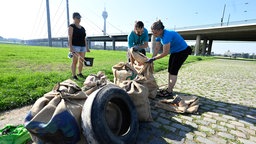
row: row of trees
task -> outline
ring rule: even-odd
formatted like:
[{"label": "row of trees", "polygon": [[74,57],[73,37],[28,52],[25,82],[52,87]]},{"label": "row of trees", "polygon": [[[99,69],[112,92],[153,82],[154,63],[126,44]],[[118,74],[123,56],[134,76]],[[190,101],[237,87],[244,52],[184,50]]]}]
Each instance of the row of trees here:
[{"label": "row of trees", "polygon": [[229,49],[228,51],[224,53],[225,58],[226,57],[239,58],[243,58],[256,59],[256,57],[255,53],[251,54],[247,53],[232,53]]}]

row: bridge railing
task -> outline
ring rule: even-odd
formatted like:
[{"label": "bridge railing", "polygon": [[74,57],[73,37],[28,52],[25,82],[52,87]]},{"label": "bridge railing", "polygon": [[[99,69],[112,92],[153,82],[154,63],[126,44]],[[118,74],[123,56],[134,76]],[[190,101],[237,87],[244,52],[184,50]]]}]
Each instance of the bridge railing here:
[{"label": "bridge railing", "polygon": [[244,24],[249,24],[256,23],[256,19],[248,19],[250,20],[235,21],[230,22],[218,23],[211,24],[201,25],[194,26],[180,27],[174,28],[174,30],[182,30],[189,29],[204,28],[216,27],[227,26],[232,26]]}]

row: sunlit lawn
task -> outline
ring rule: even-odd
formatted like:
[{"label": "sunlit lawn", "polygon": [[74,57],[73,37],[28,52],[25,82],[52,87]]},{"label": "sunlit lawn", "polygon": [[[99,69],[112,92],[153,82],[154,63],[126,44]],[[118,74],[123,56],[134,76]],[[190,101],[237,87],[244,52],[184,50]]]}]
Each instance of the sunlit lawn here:
[{"label": "sunlit lawn", "polygon": [[[71,78],[71,74],[70,69],[71,60],[67,56],[68,52],[68,48],[56,48],[44,47],[30,46],[7,44],[0,44],[0,75],[0,111],[14,108],[26,105],[31,104],[38,98],[47,92],[51,90],[56,83],[63,81],[67,79]],[[83,74],[86,76],[90,74],[95,74],[99,71],[103,71],[107,76],[109,80],[113,81],[112,66],[122,61],[126,62],[126,51],[95,50],[91,50],[91,52],[86,54],[87,57],[94,57],[94,62],[93,67],[85,67],[83,70]],[[168,61],[168,57],[163,58],[154,62],[155,73],[156,72],[163,70],[167,68]],[[192,62],[204,59],[211,59],[211,57],[201,57],[189,56],[186,63]],[[80,81],[76,81],[81,87],[84,80],[78,80]],[[152,56],[149,53],[148,57]]]}]

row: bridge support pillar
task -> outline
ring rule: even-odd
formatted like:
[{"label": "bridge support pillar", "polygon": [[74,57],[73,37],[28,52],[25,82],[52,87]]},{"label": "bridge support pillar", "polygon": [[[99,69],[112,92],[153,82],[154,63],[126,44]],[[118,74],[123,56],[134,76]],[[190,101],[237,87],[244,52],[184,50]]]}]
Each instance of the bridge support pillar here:
[{"label": "bridge support pillar", "polygon": [[64,44],[64,39],[61,39],[61,47],[65,47]]},{"label": "bridge support pillar", "polygon": [[199,54],[199,51],[201,39],[201,35],[197,35],[196,40],[195,50],[194,54],[195,56]]},{"label": "bridge support pillar", "polygon": [[151,44],[150,51],[151,55],[154,51],[156,42],[155,37],[152,33],[151,40]]},{"label": "bridge support pillar", "polygon": [[200,53],[204,56],[206,54],[207,42],[209,40],[205,39],[204,38],[203,44],[202,53]]},{"label": "bridge support pillar", "polygon": [[209,40],[208,48],[207,55],[209,55],[210,57],[211,53],[213,40]]},{"label": "bridge support pillar", "polygon": [[113,50],[117,50],[115,48],[115,40],[113,38],[112,44]]},{"label": "bridge support pillar", "polygon": [[104,41],[104,50],[106,50],[106,41]]},{"label": "bridge support pillar", "polygon": [[91,48],[91,41],[89,40],[87,40],[87,45],[88,43],[87,47],[90,48]]}]

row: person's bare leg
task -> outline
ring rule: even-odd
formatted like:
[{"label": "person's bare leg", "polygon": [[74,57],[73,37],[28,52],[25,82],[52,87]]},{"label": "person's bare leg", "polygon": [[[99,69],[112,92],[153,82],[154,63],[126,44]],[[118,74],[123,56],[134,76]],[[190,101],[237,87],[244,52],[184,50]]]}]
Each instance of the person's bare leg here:
[{"label": "person's bare leg", "polygon": [[177,75],[173,75],[169,74],[168,77],[168,90],[167,88],[168,92],[173,92],[173,89],[176,83],[177,79]]},{"label": "person's bare leg", "polygon": [[84,61],[83,60],[85,56],[85,52],[79,52],[79,57],[80,55],[79,59],[78,72],[78,74],[82,73],[83,66],[84,62],[83,64]]},{"label": "person's bare leg", "polygon": [[72,59],[71,69],[72,75],[73,76],[77,75],[76,74],[76,67],[78,59],[78,58],[75,54]]}]

